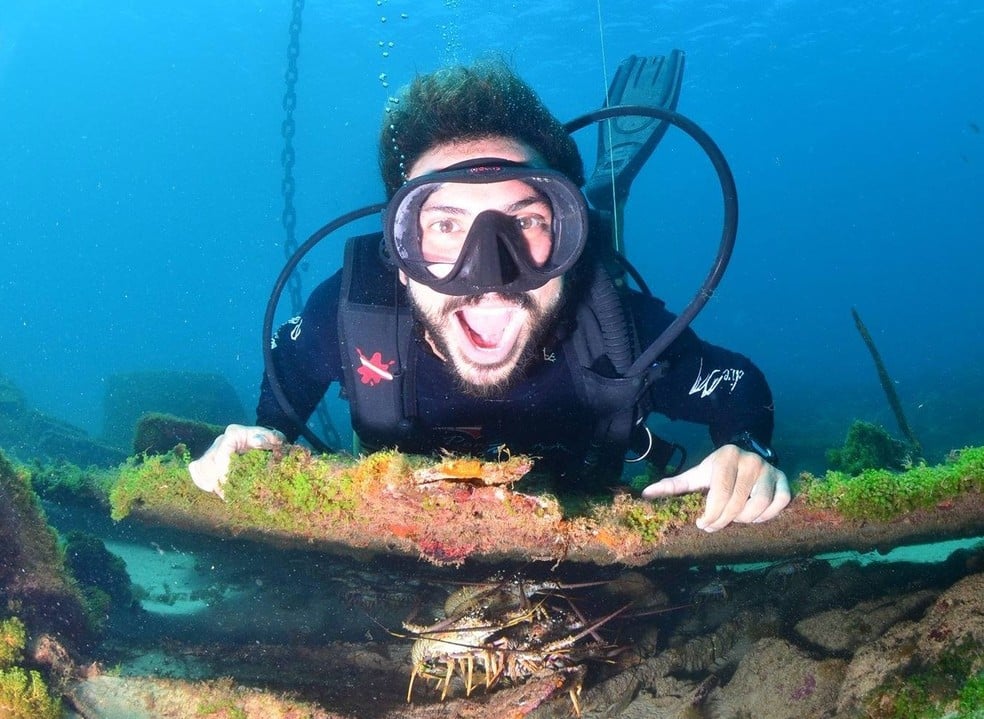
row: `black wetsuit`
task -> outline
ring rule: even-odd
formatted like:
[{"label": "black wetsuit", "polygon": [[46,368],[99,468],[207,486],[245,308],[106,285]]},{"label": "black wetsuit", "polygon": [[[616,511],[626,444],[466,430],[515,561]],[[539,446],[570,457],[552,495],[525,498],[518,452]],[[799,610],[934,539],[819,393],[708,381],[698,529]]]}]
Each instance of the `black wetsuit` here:
[{"label": "black wetsuit", "polygon": [[[401,450],[420,453],[440,450],[494,456],[494,448],[505,445],[513,452],[524,452],[544,459],[540,463],[561,468],[581,461],[591,442],[596,418],[577,398],[568,359],[574,352],[570,339],[554,338],[548,346],[538,348],[538,357],[527,369],[524,377],[501,397],[482,399],[458,391],[447,364],[437,357],[418,331],[412,341],[409,361],[413,363],[417,426],[425,429],[417,445],[400,445]],[[688,328],[660,358],[666,363],[665,374],[651,386],[650,409],[668,417],[707,425],[715,447],[724,444],[745,431],[765,446],[771,442],[773,427],[772,396],[763,374],[747,357],[702,341]],[[344,385],[343,361],[338,338],[338,314],[341,277],[340,272],[322,283],[312,294],[300,317],[283,324],[275,338],[274,357],[279,379],[298,416],[306,421],[333,381]],[[649,345],[674,318],[659,300],[629,292],[627,302],[641,347]],[[278,405],[264,377],[257,413],[259,425],[280,429],[292,441],[300,434]],[[359,376],[363,383],[380,381],[376,366],[385,372],[387,357],[373,357],[368,346]]]}]

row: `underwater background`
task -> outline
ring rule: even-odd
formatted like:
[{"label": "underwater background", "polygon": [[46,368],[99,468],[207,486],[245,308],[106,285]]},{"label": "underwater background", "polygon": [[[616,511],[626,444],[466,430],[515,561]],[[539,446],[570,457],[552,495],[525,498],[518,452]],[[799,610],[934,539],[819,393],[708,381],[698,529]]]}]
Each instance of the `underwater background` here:
[{"label": "underwater background", "polygon": [[[619,60],[630,54],[687,53],[680,111],[702,125],[725,151],[737,180],[741,213],[736,252],[721,287],[693,326],[704,338],[749,354],[766,372],[776,396],[779,453],[802,445],[835,446],[856,417],[897,429],[849,310],[856,306],[876,341],[928,459],[938,461],[949,448],[983,442],[984,341],[979,312],[984,228],[984,92],[984,7],[973,1],[638,2],[622,0],[532,3],[467,0],[307,0],[304,10],[295,119],[297,232],[299,240],[341,213],[383,199],[376,168],[376,138],[386,100],[415,74],[495,52],[508,59],[564,121],[599,106]],[[233,383],[251,421],[262,368],[260,340],[264,307],[283,260],[281,132],[290,2],[266,0],[147,3],[4,0],[0,9],[0,236],[0,368],[40,410],[101,436],[105,380],[115,373],[162,369],[221,373]],[[627,253],[673,310],[683,309],[707,272],[720,234],[720,200],[710,165],[688,138],[672,129],[634,185],[627,209]],[[307,293],[340,262],[342,236],[313,253],[301,276]],[[594,130],[579,133],[588,169],[593,168]],[[290,316],[286,298],[277,317]]]},{"label": "underwater background", "polygon": [[[584,612],[618,652],[591,655],[586,695],[590,716],[743,717],[863,716],[984,718],[984,543],[981,539],[984,363],[979,281],[984,261],[984,4],[967,0],[644,2],[636,0],[210,0],[160,2],[0,0],[0,649],[13,646],[73,711],[14,715],[73,719],[306,716],[313,719],[499,716],[528,690],[542,692],[539,718],[571,715],[568,700],[546,704],[564,670],[580,671],[576,653],[557,675],[465,697],[457,685],[444,703],[427,687],[410,645],[434,635],[413,625],[469,619],[444,601],[478,585],[477,609],[503,589],[547,609],[523,614],[583,635]],[[224,523],[231,507],[258,523],[269,505],[251,498],[224,503],[191,487],[182,453],[138,458],[105,473],[56,460],[86,444],[114,466],[131,452],[133,419],[112,406],[135,372],[157,373],[194,399],[208,395],[213,374],[229,381],[245,413],[212,421],[251,421],[263,368],[261,330],[265,308],[285,258],[283,132],[290,19],[301,7],[293,166],[297,242],[349,210],[383,200],[375,150],[386,103],[416,74],[490,55],[506,58],[564,121],[599,107],[620,60],[630,55],[687,54],[679,110],[710,133],[730,162],[738,186],[740,218],[735,254],[720,286],[693,326],[704,339],[746,353],[765,371],[776,399],[776,447],[788,475],[822,471],[856,419],[901,433],[850,310],[864,318],[930,466],[956,448],[974,445],[941,468],[920,466],[856,490],[868,512],[846,518],[808,504],[810,491],[843,485],[802,479],[794,504],[772,523],[716,534],[723,556],[680,514],[695,548],[677,560],[613,556],[597,566],[565,560],[572,541],[533,543],[559,552],[554,560],[488,567],[484,558],[460,567],[444,545],[397,522],[390,454],[368,457],[362,485],[336,466],[337,476],[312,475],[272,519],[322,533],[296,505],[312,503],[304,488],[342,486],[377,509],[352,513],[381,523],[391,556],[365,557],[357,544],[314,543],[302,532],[283,543]],[[673,311],[683,310],[701,284],[717,251],[722,215],[718,181],[706,157],[684,134],[672,128],[633,185],[625,218],[627,255]],[[619,496],[612,526],[655,552],[664,551],[652,515],[675,512]],[[344,235],[379,229],[368,219],[322,241],[298,272],[304,296],[340,265]],[[666,421],[656,428],[700,459],[709,447],[705,429]],[[959,474],[963,493],[911,508],[908,490]],[[21,666],[0,650],[0,716]],[[180,508],[183,499],[219,528],[207,537]],[[577,133],[589,174],[594,166],[596,131]],[[427,523],[456,532],[457,523],[433,519],[439,494],[422,499]],[[334,425],[346,434],[346,405],[329,390]],[[458,512],[462,538],[474,533],[480,513]],[[451,508],[491,487],[464,491],[450,484]],[[592,528],[591,536],[614,553],[620,536]],[[735,550],[748,535],[764,537],[766,550]],[[281,322],[296,312],[286,292],[275,317]],[[295,487],[259,480],[262,497]],[[330,520],[348,495],[314,510]],[[482,640],[461,645],[491,661]],[[516,521],[543,519],[544,505]],[[902,527],[898,542],[878,532]],[[573,610],[543,604],[549,594]],[[820,553],[814,545],[858,550]]]}]

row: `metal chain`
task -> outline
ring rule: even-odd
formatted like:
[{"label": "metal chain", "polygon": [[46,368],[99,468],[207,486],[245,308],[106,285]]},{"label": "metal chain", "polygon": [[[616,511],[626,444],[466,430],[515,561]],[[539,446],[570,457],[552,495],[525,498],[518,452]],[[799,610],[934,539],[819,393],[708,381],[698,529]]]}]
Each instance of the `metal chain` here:
[{"label": "metal chain", "polygon": [[[284,252],[288,259],[296,252],[298,245],[296,234],[296,210],[294,206],[295,183],[293,174],[296,158],[293,142],[295,131],[294,111],[297,105],[296,86],[298,78],[298,68],[297,63],[300,51],[300,37],[304,0],[293,0],[291,20],[289,28],[288,61],[285,76],[286,88],[282,103],[285,114],[281,129],[284,145],[281,156],[284,173],[281,187],[284,203],[281,220],[285,233]],[[288,288],[293,314],[299,315],[303,305],[300,274],[294,273],[289,279]]]},{"label": "metal chain", "polygon": [[[282,104],[285,115],[281,129],[284,145],[281,156],[284,173],[281,187],[284,203],[281,221],[285,232],[284,255],[289,260],[298,249],[296,234],[296,210],[294,205],[295,183],[293,174],[296,158],[293,142],[296,128],[294,114],[297,104],[296,86],[298,78],[298,60],[300,52],[300,38],[304,0],[292,0],[292,10],[289,30],[288,59],[285,80],[286,87]],[[341,439],[332,422],[324,402],[320,402],[317,409],[317,415],[323,429],[323,434],[333,447],[340,447]],[[287,281],[293,316],[300,315],[303,307],[301,276],[295,271]]]}]

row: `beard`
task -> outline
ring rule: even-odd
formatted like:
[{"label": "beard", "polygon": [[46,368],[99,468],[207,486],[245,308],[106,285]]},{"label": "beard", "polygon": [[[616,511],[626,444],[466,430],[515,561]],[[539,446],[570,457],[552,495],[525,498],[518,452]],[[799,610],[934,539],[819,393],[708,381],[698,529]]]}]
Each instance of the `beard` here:
[{"label": "beard", "polygon": [[[408,282],[408,295],[415,318],[421,324],[432,347],[449,365],[456,382],[456,389],[468,395],[484,399],[501,396],[525,376],[525,371],[534,359],[545,335],[554,327],[563,303],[563,280],[556,278],[537,290],[520,293],[491,293],[467,296],[444,295],[413,281]],[[481,343],[467,321],[469,314],[490,306],[513,317],[515,339],[509,345],[497,351],[491,360],[475,358],[481,352],[474,346]]]}]

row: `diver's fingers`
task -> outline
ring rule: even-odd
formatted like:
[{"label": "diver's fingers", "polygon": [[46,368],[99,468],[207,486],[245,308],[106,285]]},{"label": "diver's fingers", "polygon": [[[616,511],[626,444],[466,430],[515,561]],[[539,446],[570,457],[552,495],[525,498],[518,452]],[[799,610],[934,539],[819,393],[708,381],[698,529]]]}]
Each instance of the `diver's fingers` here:
[{"label": "diver's fingers", "polygon": [[752,521],[757,522],[765,522],[775,517],[790,503],[792,496],[789,482],[784,472],[773,467],[773,472],[777,475],[775,487],[772,501],[766,509],[757,517]]},{"label": "diver's fingers", "polygon": [[760,472],[756,463],[749,464],[745,453],[733,445],[724,445],[716,450],[703,461],[700,466],[707,465],[709,489],[704,513],[695,524],[706,531],[715,531],[728,525],[737,517],[748,500],[755,482]]},{"label": "diver's fingers", "polygon": [[733,521],[740,523],[757,523],[767,521],[777,515],[791,501],[791,494],[788,480],[782,471],[765,463],[763,470],[753,488],[747,502]]},{"label": "diver's fingers", "polygon": [[237,453],[242,453],[248,449],[260,449],[271,450],[282,445],[285,440],[284,435],[279,431],[257,426],[251,427],[241,427],[237,425],[237,429],[241,430],[236,446]]},{"label": "diver's fingers", "polygon": [[791,495],[786,475],[754,453],[744,451],[733,445],[724,445],[713,452],[697,466],[674,477],[664,479],[645,488],[642,495],[645,500],[708,489],[704,512],[696,523],[698,527],[707,531],[716,531],[733,522],[749,523],[766,521],[774,517],[790,502]]},{"label": "diver's fingers", "polygon": [[189,473],[195,485],[205,491],[214,493],[220,497],[225,498],[222,486],[226,481],[231,455],[234,450],[224,434],[216,438],[208,450],[199,458],[189,463],[188,468]]},{"label": "diver's fingers", "polygon": [[642,491],[642,498],[651,499],[676,495],[708,489],[710,485],[710,473],[704,470],[702,464],[685,471],[675,476],[666,478],[648,486]]},{"label": "diver's fingers", "polygon": [[774,484],[766,474],[753,487],[747,501],[732,521],[739,523],[750,523],[756,521],[771,505],[774,499]]},{"label": "diver's fingers", "polygon": [[227,479],[231,456],[235,454],[241,454],[251,449],[273,449],[283,444],[285,438],[280,432],[262,427],[231,424],[213,443],[203,456],[189,464],[188,469],[195,485],[204,490],[224,498],[223,485]]}]

